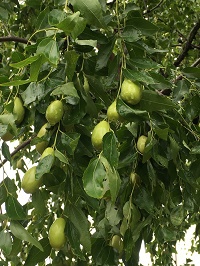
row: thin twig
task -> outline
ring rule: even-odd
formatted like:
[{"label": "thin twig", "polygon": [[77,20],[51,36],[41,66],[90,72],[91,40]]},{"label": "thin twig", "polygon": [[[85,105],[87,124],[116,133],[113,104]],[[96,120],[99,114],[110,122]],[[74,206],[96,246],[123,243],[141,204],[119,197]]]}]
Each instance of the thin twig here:
[{"label": "thin twig", "polygon": [[[32,139],[36,137],[36,135],[34,135],[22,143],[17,146],[15,150],[11,153],[11,157],[13,157],[16,153],[24,148],[28,145],[29,145],[32,140]],[[0,163],[0,169],[8,160],[6,158]]]},{"label": "thin twig", "polygon": [[16,42],[27,44],[28,42],[28,40],[20,37],[14,36],[2,36],[4,37],[0,37],[0,42],[13,42],[11,41]]},{"label": "thin twig", "polygon": [[163,2],[165,0],[161,0],[158,4],[151,9],[148,9],[143,12],[144,16],[146,14],[148,14],[152,12],[159,7],[160,7],[160,6]]},{"label": "thin twig", "polygon": [[174,64],[175,67],[179,66],[182,61],[183,61],[186,56],[188,52],[191,48],[192,41],[193,41],[200,27],[200,20],[198,20],[190,32],[185,45],[182,52],[175,61]]},{"label": "thin twig", "polygon": [[195,67],[199,65],[200,63],[200,58],[198,58],[191,66],[191,67]]}]

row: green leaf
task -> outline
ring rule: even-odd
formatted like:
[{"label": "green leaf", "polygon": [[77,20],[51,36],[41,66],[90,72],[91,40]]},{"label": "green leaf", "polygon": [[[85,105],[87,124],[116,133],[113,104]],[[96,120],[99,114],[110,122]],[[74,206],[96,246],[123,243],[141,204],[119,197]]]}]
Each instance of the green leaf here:
[{"label": "green leaf", "polygon": [[136,122],[140,120],[140,116],[141,117],[145,120],[146,120],[148,119],[148,115],[146,110],[141,110],[134,107],[128,105],[123,101],[119,98],[117,100],[117,104],[116,106],[117,110],[120,115],[128,120]]},{"label": "green leaf", "polygon": [[16,190],[17,192],[17,187],[15,183],[14,179],[10,179],[9,177],[6,177],[1,184],[6,187],[6,191],[14,197],[17,198],[18,194],[17,196]]},{"label": "green leaf", "polygon": [[109,223],[112,227],[119,224],[120,220],[121,220],[121,216],[115,205],[109,201],[107,204],[105,212],[105,217],[108,219]]},{"label": "green leaf", "polygon": [[56,25],[63,21],[66,17],[66,13],[63,11],[57,9],[53,9],[50,13],[49,11],[48,17],[48,21],[50,25]]},{"label": "green leaf", "polygon": [[75,41],[79,35],[83,32],[86,26],[87,22],[84,18],[80,17],[79,16],[76,20],[76,22],[75,26],[72,31],[71,34],[72,37]]},{"label": "green leaf", "polygon": [[115,42],[115,38],[112,38],[108,43],[104,44],[101,45],[98,52],[96,66],[96,71],[98,71],[105,67],[106,67],[108,62],[114,46]]},{"label": "green leaf", "polygon": [[21,220],[25,219],[27,215],[26,214],[23,207],[21,205],[18,201],[17,199],[12,196],[8,196],[5,203],[6,211],[7,214],[10,219],[15,220]]},{"label": "green leaf", "polygon": [[154,131],[159,137],[160,138],[164,140],[167,140],[169,131],[169,127],[163,128],[161,128],[157,126],[156,126],[154,127],[153,128]]},{"label": "green leaf", "polygon": [[73,82],[70,82],[66,83],[57,87],[51,94],[52,95],[65,95],[65,100],[70,104],[74,105],[78,104],[78,103],[80,99],[80,98],[75,87],[74,86]]},{"label": "green leaf", "polygon": [[113,203],[115,202],[120,188],[121,182],[120,177],[117,171],[114,167],[111,167],[111,166],[105,157],[101,156],[100,159],[105,168],[107,174],[107,178],[109,185],[110,192],[111,196],[111,199]]},{"label": "green leaf", "polygon": [[49,239],[46,237],[47,238],[42,238],[39,242],[42,247],[43,247],[43,251],[40,250],[34,246],[30,249],[29,253],[24,265],[27,266],[34,266],[38,264],[36,263],[43,262],[44,262],[46,258],[50,255],[52,249],[49,243]]},{"label": "green leaf", "polygon": [[91,239],[89,229],[89,223],[83,211],[76,206],[69,203],[69,204],[66,205],[65,212],[69,219],[71,221],[78,231],[80,235],[80,242],[85,250],[90,253],[91,251]]},{"label": "green leaf", "polygon": [[7,191],[5,186],[2,182],[0,185],[0,205],[1,205],[6,201],[7,197]]},{"label": "green leaf", "polygon": [[89,196],[96,198],[102,198],[105,192],[105,187],[104,180],[108,179],[107,178],[107,174],[105,169],[100,159],[98,158],[91,160],[88,166],[84,172],[83,177],[83,185],[86,192]]},{"label": "green leaf", "polygon": [[7,22],[8,18],[9,15],[8,10],[4,9],[5,8],[0,7],[0,19],[3,21]]},{"label": "green leaf", "polygon": [[70,246],[72,250],[73,254],[80,258],[83,261],[85,261],[85,256],[84,258],[83,252],[80,247],[80,242],[79,240],[80,236],[79,232],[71,221],[68,221],[65,228],[66,228],[66,230],[67,238],[70,244]]},{"label": "green leaf", "polygon": [[79,56],[76,52],[77,51],[71,50],[73,51],[68,51],[65,53],[66,65],[66,73],[68,80],[68,81],[72,81],[72,77],[73,78],[77,63]]},{"label": "green leaf", "polygon": [[147,84],[155,84],[155,82],[153,78],[147,73],[136,70],[137,69],[132,70],[127,68],[128,69],[123,69],[123,75],[128,79],[130,79],[134,81],[138,81],[143,82]]},{"label": "green leaf", "polygon": [[80,135],[80,134],[75,132],[73,133],[67,133],[69,134],[62,133],[61,137],[61,141],[64,147],[65,147],[68,154],[73,155],[77,146],[79,141]]},{"label": "green leaf", "polygon": [[35,28],[38,30],[43,29],[49,26],[48,22],[49,8],[48,6],[47,9],[46,7],[43,11],[42,10],[39,14],[35,22]]},{"label": "green leaf", "polygon": [[39,55],[43,54],[49,62],[53,65],[57,65],[58,63],[59,57],[59,53],[58,46],[56,41],[50,38],[45,38],[47,39],[43,39],[39,44],[37,48],[36,54]]},{"label": "green leaf", "polygon": [[31,82],[31,80],[29,79],[25,79],[27,80],[13,80],[8,82],[2,83],[0,83],[0,86],[18,86],[26,84]]},{"label": "green leaf", "polygon": [[11,161],[11,157],[9,149],[9,146],[5,143],[7,142],[3,142],[2,145],[2,150],[1,150],[4,157],[9,161]]},{"label": "green leaf", "polygon": [[55,25],[57,28],[64,31],[66,35],[69,35],[75,28],[77,22],[79,18],[80,12],[77,12],[71,15],[68,15],[65,19],[58,24]]},{"label": "green leaf", "polygon": [[118,164],[119,154],[117,147],[117,139],[114,133],[115,132],[108,132],[103,138],[103,154],[110,164],[113,167],[117,168]]},{"label": "green leaf", "polygon": [[199,80],[200,76],[200,68],[194,67],[187,67],[182,70],[182,71],[185,76],[189,78],[198,78]]},{"label": "green leaf", "polygon": [[156,26],[149,21],[143,18],[139,17],[135,17],[130,19],[126,22],[126,27],[132,27],[140,31],[143,35],[148,36],[153,36],[158,30],[157,26]]},{"label": "green leaf", "polygon": [[39,58],[42,56],[39,54],[31,57],[29,57],[19,62],[15,63],[11,63],[10,66],[16,68],[21,68],[30,64],[34,62]]},{"label": "green leaf", "polygon": [[[36,215],[37,214],[38,214],[42,216],[46,214],[45,213],[47,210],[46,206],[45,195],[41,190],[37,190],[36,192],[32,194],[32,204]],[[49,176],[47,178],[51,179],[49,177]],[[45,180],[45,175],[44,178]]]},{"label": "green leaf", "polygon": [[187,96],[188,92],[189,93],[191,83],[187,80],[183,79],[184,80],[178,80],[175,87],[174,86],[173,93],[173,98],[177,101],[183,100],[181,99],[186,96]]},{"label": "green leaf", "polygon": [[18,238],[25,241],[29,242],[29,243],[34,245],[35,246],[43,252],[43,248],[39,242],[34,238],[33,237],[21,224],[15,221],[11,221],[10,224],[10,229],[13,235]]},{"label": "green leaf", "polygon": [[35,178],[37,180],[41,178],[45,173],[49,173],[54,162],[54,156],[53,156],[50,154],[41,159],[36,167],[36,171]]},{"label": "green leaf", "polygon": [[152,196],[151,196],[149,191],[144,188],[141,188],[139,194],[137,195],[136,202],[138,207],[139,205],[139,208],[146,210],[149,214],[153,214],[154,212],[154,200]]},{"label": "green leaf", "polygon": [[161,65],[152,60],[145,58],[133,58],[128,61],[128,64],[134,67],[137,67],[143,69],[158,69],[162,66]]},{"label": "green leaf", "polygon": [[6,255],[9,255],[11,253],[12,247],[12,240],[11,238],[10,233],[7,232],[3,230],[3,231],[0,232],[0,249],[4,251]]},{"label": "green leaf", "polygon": [[92,76],[88,76],[87,74],[88,84],[89,82],[91,92],[94,93],[95,97],[98,98],[99,98],[104,102],[107,107],[111,104],[111,100],[110,100],[108,95],[106,91],[105,91],[103,86],[99,80],[99,79],[96,78]]},{"label": "green leaf", "polygon": [[94,242],[92,246],[92,257],[94,260],[95,265],[107,265],[112,266],[116,265],[115,253],[114,249],[110,246],[108,246],[105,240],[106,239],[100,238],[96,238],[98,239],[94,239]]},{"label": "green leaf", "polygon": [[177,206],[174,208],[173,209],[170,214],[170,218],[171,222],[174,226],[180,226],[182,223],[184,219],[184,209],[182,205],[178,206]]},{"label": "green leaf", "polygon": [[80,11],[83,17],[87,20],[89,24],[96,26],[100,28],[105,26],[103,21],[102,10],[101,6],[98,0],[88,0],[87,2],[83,0],[72,0],[70,1],[73,6],[75,10]]},{"label": "green leaf", "polygon": [[133,27],[131,26],[126,26],[121,34],[121,38],[126,41],[129,42],[135,42],[141,38],[141,36],[140,31],[139,31]]},{"label": "green leaf", "polygon": [[137,108],[138,106],[138,109],[145,110],[148,112],[150,112],[162,110],[176,109],[177,107],[177,106],[173,101],[172,103],[171,99],[161,95],[153,91],[145,90],[143,92],[142,98],[139,104],[135,106]]},{"label": "green leaf", "polygon": [[46,60],[44,56],[40,56],[37,60],[32,63],[31,62],[30,69],[30,79],[32,82],[37,81],[39,73],[40,73],[41,66],[46,62]]},{"label": "green leaf", "polygon": [[196,146],[192,148],[190,152],[192,154],[200,154],[200,145],[194,145]]},{"label": "green leaf", "polygon": [[56,157],[62,162],[68,164],[69,162],[66,156],[58,150],[56,148],[55,153],[55,157]]},{"label": "green leaf", "polygon": [[44,84],[33,82],[29,84],[29,85],[26,89],[21,95],[25,106],[30,104],[31,103],[36,102],[34,101],[38,100],[40,101],[44,96],[45,91],[45,87]]}]

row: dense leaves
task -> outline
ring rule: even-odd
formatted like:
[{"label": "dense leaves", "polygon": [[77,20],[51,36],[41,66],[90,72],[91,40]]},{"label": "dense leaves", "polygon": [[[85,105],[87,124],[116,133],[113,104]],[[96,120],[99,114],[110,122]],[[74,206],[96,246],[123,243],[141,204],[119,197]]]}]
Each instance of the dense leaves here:
[{"label": "dense leaves", "polygon": [[[200,26],[199,17],[200,6],[198,1],[155,1],[57,0],[10,0],[1,0],[0,7],[0,126],[1,149],[0,162],[2,177],[0,185],[0,201],[2,213],[0,217],[0,261],[6,265],[74,265],[139,265],[139,253],[142,241],[151,254],[154,265],[172,265],[176,242],[184,237],[186,230],[193,224],[197,224],[193,247],[194,252],[200,248],[199,240],[200,170],[200,126],[199,117],[200,111],[199,30]],[[52,249],[49,243],[48,235],[50,226],[59,216],[66,220],[65,233],[67,243],[58,251]],[[24,174],[35,165],[36,170],[33,178],[42,180],[41,186],[36,188],[27,201],[22,204],[18,196],[23,187],[21,183]],[[140,102],[129,101],[120,94],[124,78],[142,86],[142,96]],[[102,121],[109,122],[109,128],[100,140],[100,149],[96,150],[91,138],[93,129]],[[55,123],[48,123],[46,112],[49,105],[58,99],[63,107],[61,114],[55,108],[51,114],[51,119],[56,119]],[[18,121],[14,102],[16,98],[21,100],[23,105],[23,118]],[[113,120],[107,117],[107,109],[115,101],[117,114]],[[55,156],[49,155],[41,159],[41,153],[47,146],[54,148]],[[145,148],[140,151],[137,146],[138,138],[142,135],[146,138]],[[112,244],[113,235],[121,241],[123,249],[116,249]],[[13,168],[15,175],[10,176],[6,166]],[[30,184],[27,177],[26,186]]]}]

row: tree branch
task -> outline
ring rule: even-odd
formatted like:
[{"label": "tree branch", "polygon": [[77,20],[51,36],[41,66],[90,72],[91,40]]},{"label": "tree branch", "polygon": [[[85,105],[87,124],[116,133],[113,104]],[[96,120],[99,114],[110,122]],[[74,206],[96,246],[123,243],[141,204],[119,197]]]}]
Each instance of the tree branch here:
[{"label": "tree branch", "polygon": [[200,27],[200,20],[198,20],[190,32],[185,45],[182,52],[178,57],[174,63],[174,67],[175,65],[176,67],[180,65],[180,64],[186,56],[191,47],[192,42],[194,39]]},{"label": "tree branch", "polygon": [[[13,157],[16,153],[24,148],[28,145],[29,145],[32,140],[32,139],[36,137],[36,134],[34,135],[22,143],[17,146],[15,150],[11,153],[11,157]],[[1,168],[8,160],[6,158],[1,162],[0,167]]]},{"label": "tree branch", "polygon": [[163,2],[163,0],[161,0],[156,6],[151,9],[148,9],[143,12],[144,16],[146,14],[148,14],[152,12],[159,7],[160,7],[160,6]]},{"label": "tree branch", "polygon": [[2,36],[4,37],[0,37],[0,42],[13,42],[11,41],[27,44],[28,42],[28,40],[20,37],[14,36]]}]

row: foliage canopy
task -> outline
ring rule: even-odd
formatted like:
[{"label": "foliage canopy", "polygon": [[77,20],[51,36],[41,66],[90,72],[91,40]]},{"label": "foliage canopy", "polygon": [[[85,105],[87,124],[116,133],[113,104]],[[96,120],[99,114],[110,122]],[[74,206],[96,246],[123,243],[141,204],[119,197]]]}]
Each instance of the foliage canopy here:
[{"label": "foliage canopy", "polygon": [[[5,204],[5,212],[0,215],[1,226],[0,231],[1,265],[37,265],[44,265],[45,258],[50,258],[50,265],[119,265],[119,258],[126,265],[138,265],[141,242],[144,241],[155,265],[173,265],[173,254],[176,250],[176,241],[183,238],[185,232],[192,224],[196,224],[194,250],[200,250],[199,238],[200,174],[200,129],[199,124],[200,102],[200,48],[198,40],[200,36],[199,1],[148,0],[144,1],[116,0],[111,1],[101,0],[24,0],[1,0],[0,7],[0,129],[2,159],[3,179],[0,184],[0,204]],[[29,201],[22,206],[18,200],[23,175],[32,167],[26,163],[28,158],[35,166],[34,171],[36,180],[43,184],[30,196]],[[66,223],[65,228],[66,244],[58,251],[51,249],[48,237],[49,228],[58,216],[64,218]],[[143,89],[141,101],[135,105],[128,104],[120,97],[120,89],[125,78],[140,85]],[[104,136],[100,151],[94,148],[91,141],[91,133],[96,125],[103,120],[108,121],[111,127]],[[46,111],[49,105],[56,100],[62,101],[62,110],[52,118],[55,122],[50,125],[46,119]],[[107,120],[107,109],[115,101],[119,119],[112,121]],[[148,136],[143,155],[137,149],[137,139],[142,135]],[[8,176],[3,165],[8,161],[16,171],[15,179]],[[14,152],[10,154],[9,141],[19,140],[19,145]],[[118,250],[111,246],[113,235],[118,241],[123,240]],[[40,158],[43,151],[46,146],[54,148],[54,154],[48,154]],[[17,97],[24,105],[15,112],[14,101]]]}]

